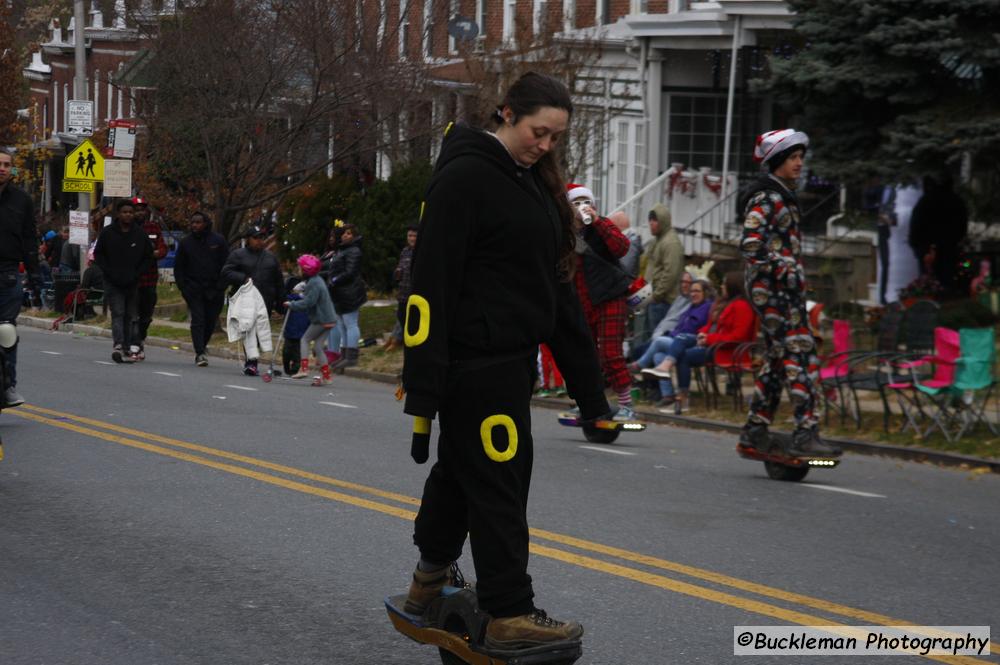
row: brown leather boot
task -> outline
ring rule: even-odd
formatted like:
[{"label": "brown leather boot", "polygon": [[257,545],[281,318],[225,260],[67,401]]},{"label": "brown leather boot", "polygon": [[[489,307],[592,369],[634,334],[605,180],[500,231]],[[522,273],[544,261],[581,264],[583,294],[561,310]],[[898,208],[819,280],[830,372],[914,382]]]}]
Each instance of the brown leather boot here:
[{"label": "brown leather boot", "polygon": [[415,569],[408,593],[407,599],[403,608],[406,613],[422,616],[431,602],[441,594],[444,587],[455,585],[454,563],[437,570],[426,572]]},{"label": "brown leather boot", "polygon": [[556,642],[581,639],[584,631],[583,626],[576,622],[562,622],[551,618],[542,610],[536,609],[529,614],[513,617],[495,618],[490,621],[486,630],[485,643],[487,647],[499,649],[517,649],[534,647]]}]

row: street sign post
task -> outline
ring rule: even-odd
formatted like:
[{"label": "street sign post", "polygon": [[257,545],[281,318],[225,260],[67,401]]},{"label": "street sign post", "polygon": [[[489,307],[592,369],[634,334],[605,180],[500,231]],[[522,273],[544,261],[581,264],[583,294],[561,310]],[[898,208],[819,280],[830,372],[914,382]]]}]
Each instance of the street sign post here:
[{"label": "street sign post", "polygon": [[[99,149],[94,145],[90,139],[85,139],[72,151],[66,156],[64,168],[64,178],[72,180],[95,182],[104,181],[104,166],[105,160]],[[71,190],[75,192],[84,190]],[[85,191],[94,191],[90,189]]]},{"label": "street sign post", "polygon": [[68,100],[67,119],[67,132],[73,134],[88,136],[92,135],[94,129],[93,124],[94,106],[94,102],[89,100]]},{"label": "street sign post", "polygon": [[66,193],[91,193],[95,191],[95,181],[74,180],[64,179],[62,182],[62,191]]},{"label": "street sign post", "polygon": [[109,134],[108,141],[109,149],[107,154],[112,157],[130,159],[134,157],[137,123],[132,120],[111,120],[109,123]]},{"label": "street sign post", "polygon": [[69,212],[70,230],[69,243],[84,246],[89,245],[89,212],[74,210]]},{"label": "street sign post", "polygon": [[132,196],[132,164],[130,160],[124,159],[110,159],[105,161],[103,195],[110,198],[117,197],[128,197]]}]

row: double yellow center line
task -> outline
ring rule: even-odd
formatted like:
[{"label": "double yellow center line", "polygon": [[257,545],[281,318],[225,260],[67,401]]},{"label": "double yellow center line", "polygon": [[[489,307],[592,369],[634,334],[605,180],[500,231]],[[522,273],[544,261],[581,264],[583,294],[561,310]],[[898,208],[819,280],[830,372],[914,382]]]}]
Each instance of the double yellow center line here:
[{"label": "double yellow center line", "polygon": [[[532,554],[662,589],[740,609],[789,624],[839,626],[850,629],[850,624],[828,618],[834,616],[855,620],[865,625],[915,625],[911,622],[756,583],[703,569],[542,529],[532,529]],[[200,465],[287,489],[328,499],[412,521],[419,499],[251,457],[47,408],[26,404],[8,413],[33,421],[94,438]],[[979,663],[987,661],[965,656],[925,656],[932,660],[945,663]],[[718,587],[738,591],[800,607],[802,611],[731,593]],[[703,586],[655,571],[665,571],[711,584]],[[1000,645],[990,642],[992,653],[1000,653]],[[810,614],[811,609],[824,614]]]}]

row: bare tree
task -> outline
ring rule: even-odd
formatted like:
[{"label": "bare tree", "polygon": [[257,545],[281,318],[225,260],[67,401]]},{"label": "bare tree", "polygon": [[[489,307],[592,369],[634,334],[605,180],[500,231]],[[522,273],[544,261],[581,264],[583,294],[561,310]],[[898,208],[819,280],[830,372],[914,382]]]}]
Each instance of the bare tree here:
[{"label": "bare tree", "polygon": [[[477,89],[469,120],[485,125],[505,91],[515,80],[529,70],[549,75],[564,82],[573,94],[580,90],[579,80],[594,69],[602,55],[601,40],[594,34],[582,33],[571,38],[559,38],[543,30],[534,38],[511,42],[489,52],[477,53],[473,44],[467,42],[460,47],[468,77]],[[596,165],[599,153],[595,148],[596,142],[607,140],[605,129],[607,122],[603,109],[582,107],[577,103],[567,135],[561,146],[564,173],[569,180],[577,179]],[[518,35],[532,35],[532,25],[523,15],[518,15],[514,33]]]},{"label": "bare tree", "polygon": [[[148,156],[151,175],[166,183],[177,193],[200,200],[214,209],[220,232],[232,238],[238,235],[244,220],[276,207],[281,197],[330,165],[364,157],[377,147],[383,135],[380,120],[402,106],[420,80],[419,68],[399,63],[367,40],[364,17],[355,14],[360,8],[342,0],[207,0],[159,24],[151,41],[153,54],[145,77],[155,92],[148,100],[138,93],[137,106],[149,128]],[[383,113],[374,113],[375,99]]]}]

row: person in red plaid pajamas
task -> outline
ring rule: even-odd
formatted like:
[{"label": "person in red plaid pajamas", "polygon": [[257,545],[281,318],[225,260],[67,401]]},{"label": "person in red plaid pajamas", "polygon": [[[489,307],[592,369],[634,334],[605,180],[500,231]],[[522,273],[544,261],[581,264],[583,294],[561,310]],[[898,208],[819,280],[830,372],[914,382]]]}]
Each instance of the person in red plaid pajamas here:
[{"label": "person in red plaid pajamas", "polygon": [[606,383],[615,391],[620,406],[613,420],[626,421],[635,419],[631,395],[632,380],[626,366],[623,350],[623,344],[626,332],[627,308],[625,298],[632,280],[619,266],[618,260],[628,252],[630,241],[610,219],[599,216],[594,208],[594,195],[586,186],[570,183],[567,187],[567,195],[576,213],[576,266],[574,282],[587,322],[595,342]]},{"label": "person in red plaid pajamas", "polygon": [[137,292],[137,317],[133,324],[132,343],[130,351],[133,360],[144,360],[144,344],[158,298],[157,287],[159,278],[158,269],[158,261],[167,255],[168,249],[163,237],[159,224],[152,220],[147,200],[140,197],[135,197],[131,200],[135,207],[135,221],[145,232],[153,248],[153,258],[139,277]]}]

